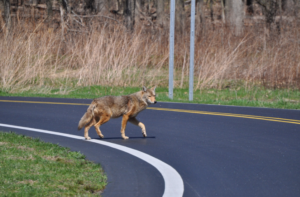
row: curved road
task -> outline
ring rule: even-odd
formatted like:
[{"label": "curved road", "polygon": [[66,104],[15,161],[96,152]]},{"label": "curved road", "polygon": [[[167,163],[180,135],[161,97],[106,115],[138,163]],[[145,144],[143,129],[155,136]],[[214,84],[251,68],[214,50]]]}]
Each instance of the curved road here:
[{"label": "curved road", "polygon": [[[107,142],[124,146],[150,155],[174,168],[182,178],[184,185],[184,196],[220,196],[224,197],[243,196],[264,196],[300,196],[300,110],[288,110],[206,105],[170,103],[158,103],[139,114],[137,118],[145,124],[147,130],[148,138],[143,138],[139,127],[129,124],[126,129],[126,134],[131,139],[123,141],[120,136],[121,119],[113,119],[100,128],[106,138],[100,140],[93,127],[90,130],[90,135],[96,142]],[[83,130],[77,131],[78,122],[92,100],[84,99],[25,98],[19,97],[0,97],[0,131],[12,131],[30,136],[38,137],[46,141],[69,147],[73,150],[82,152],[90,160],[101,163],[108,177],[108,184],[103,196],[121,197],[146,196],[162,196],[165,189],[165,180],[161,173],[153,166],[137,157],[107,146],[86,141],[26,130],[7,127],[3,124],[40,129],[75,135],[83,137]]]}]

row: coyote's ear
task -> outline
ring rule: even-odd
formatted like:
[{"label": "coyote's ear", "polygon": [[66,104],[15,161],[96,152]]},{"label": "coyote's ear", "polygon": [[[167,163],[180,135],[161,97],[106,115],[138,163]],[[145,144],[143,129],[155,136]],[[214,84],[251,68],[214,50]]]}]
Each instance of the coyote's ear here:
[{"label": "coyote's ear", "polygon": [[155,86],[150,89],[155,93],[156,86]]},{"label": "coyote's ear", "polygon": [[143,91],[146,92],[147,90],[147,89],[144,85],[143,87]]}]

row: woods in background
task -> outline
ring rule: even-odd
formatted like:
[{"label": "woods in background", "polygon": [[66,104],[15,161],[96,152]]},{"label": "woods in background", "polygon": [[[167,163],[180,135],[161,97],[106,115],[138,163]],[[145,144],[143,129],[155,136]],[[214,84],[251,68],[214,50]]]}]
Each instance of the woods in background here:
[{"label": "woods in background", "polygon": [[[0,0],[1,15],[0,20],[0,87],[6,91],[15,92],[38,86],[45,87],[44,91],[49,91],[53,87],[65,86],[66,90],[70,87],[97,85],[110,86],[123,86],[138,87],[142,84],[156,84],[161,87],[168,87],[168,68],[169,48],[170,0]],[[238,88],[242,86],[246,88],[260,86],[271,88],[300,88],[300,35],[299,10],[300,0],[196,0],[196,26],[194,70],[195,89],[200,90],[206,88]],[[190,16],[191,0],[176,0],[174,79],[174,87],[187,87],[189,72],[189,56]]]},{"label": "woods in background", "polygon": [[[84,19],[92,19],[96,17],[103,19],[109,19],[112,24],[116,22],[123,24],[129,31],[133,31],[136,25],[150,26],[153,28],[168,29],[169,21],[169,12],[170,0],[0,0],[0,9],[2,17],[1,24],[2,29],[9,29],[12,24],[12,20],[20,22],[20,19],[29,19],[36,22],[42,20],[49,24],[56,23],[63,27],[66,21],[76,23],[74,20],[81,24]],[[269,35],[274,25],[279,34],[281,29],[281,22],[286,21],[297,20],[299,11],[300,0],[196,0],[196,26],[198,34],[204,35],[207,27],[214,28],[219,25],[224,25],[230,28],[233,34],[237,36],[241,35],[245,26],[246,21],[252,25],[260,21],[265,23],[265,33]],[[181,34],[187,32],[190,14],[190,0],[176,0],[176,33]]]}]

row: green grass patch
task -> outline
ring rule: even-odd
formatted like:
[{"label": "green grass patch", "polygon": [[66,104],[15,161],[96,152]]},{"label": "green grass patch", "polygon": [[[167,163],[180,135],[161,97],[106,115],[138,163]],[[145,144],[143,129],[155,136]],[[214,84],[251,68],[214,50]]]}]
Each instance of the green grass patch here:
[{"label": "green grass patch", "polygon": [[[198,90],[194,92],[194,100],[189,102],[189,91],[187,88],[179,89],[174,88],[174,93],[173,100],[169,99],[168,94],[168,88],[162,88],[158,87],[156,90],[157,97],[157,101],[179,102],[186,103],[214,104],[219,105],[229,105],[242,106],[261,107],[290,109],[300,109],[300,90],[280,89],[268,89],[260,87],[254,87],[247,89],[241,87],[236,88],[210,89]],[[94,86],[75,88],[69,91],[61,92],[60,89],[52,89],[46,93],[41,93],[35,89],[30,89],[21,93],[11,93],[0,90],[0,96],[15,96],[38,97],[74,98],[86,98],[91,99],[109,95],[127,95],[141,90],[141,87],[115,87]]]},{"label": "green grass patch", "polygon": [[91,162],[85,159],[85,156],[79,152],[73,152],[66,148],[54,144],[42,142],[38,139],[34,139],[26,136],[13,133],[0,132],[0,196],[99,196],[102,192],[107,182],[107,179],[100,165]]}]

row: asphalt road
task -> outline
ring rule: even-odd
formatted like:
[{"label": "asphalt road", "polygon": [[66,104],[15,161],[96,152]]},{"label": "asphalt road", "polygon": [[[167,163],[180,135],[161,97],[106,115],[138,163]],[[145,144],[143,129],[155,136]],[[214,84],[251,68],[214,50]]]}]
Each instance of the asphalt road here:
[{"label": "asphalt road", "polygon": [[[150,155],[172,166],[180,175],[184,184],[184,196],[192,197],[197,196],[206,196],[210,197],[219,196],[226,197],[245,196],[273,196],[300,196],[300,110],[287,110],[190,104],[168,103],[159,103],[139,114],[137,118],[145,124],[147,130],[148,138],[143,138],[139,127],[129,124],[126,129],[126,135],[131,138],[127,140],[122,140],[120,135],[121,119],[112,119],[100,128],[105,137],[101,140],[131,148]],[[106,146],[80,140],[0,126],[0,131],[13,131],[30,136],[38,137],[46,141],[69,147],[73,150],[82,152],[90,160],[100,163],[103,167],[108,177],[108,185],[104,192],[103,196],[124,197],[147,196],[162,196],[165,188],[165,180],[157,169],[148,163],[134,156]],[[0,97],[0,124],[7,124],[53,131],[75,135],[83,136],[83,130],[77,131],[78,121],[87,109],[87,105],[75,105],[79,103],[88,105],[92,100],[69,99]],[[93,139],[100,140],[93,128],[90,128],[90,135]],[[46,104],[36,102],[52,102]],[[15,100],[23,102],[10,102]],[[22,101],[34,101],[30,103]]]}]

